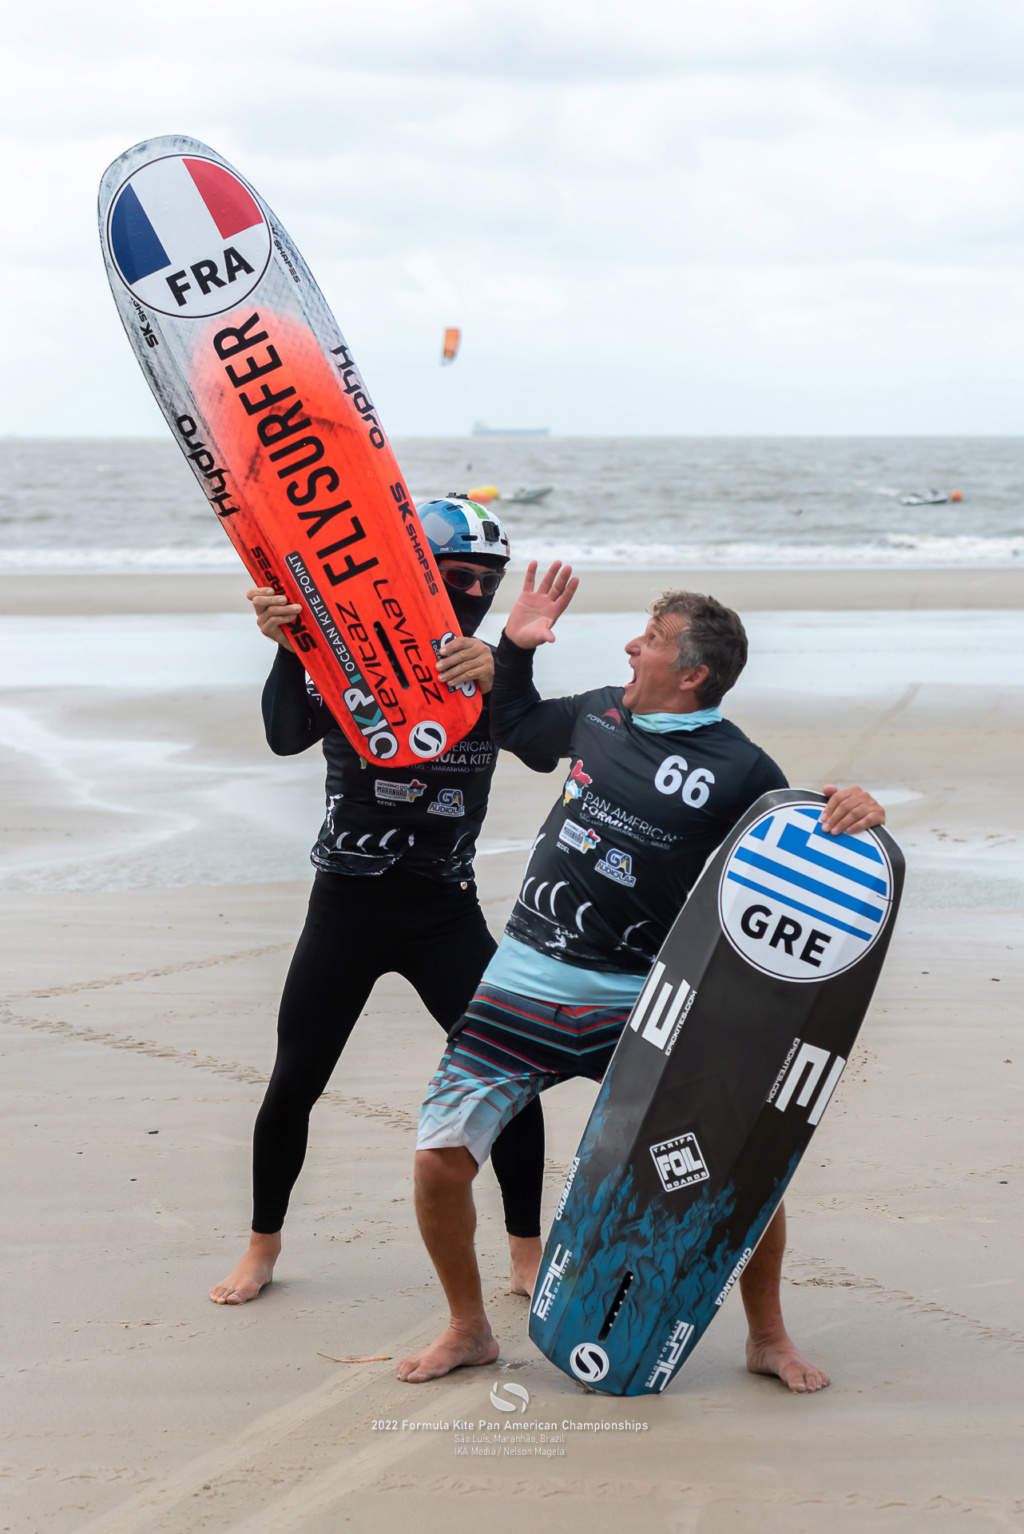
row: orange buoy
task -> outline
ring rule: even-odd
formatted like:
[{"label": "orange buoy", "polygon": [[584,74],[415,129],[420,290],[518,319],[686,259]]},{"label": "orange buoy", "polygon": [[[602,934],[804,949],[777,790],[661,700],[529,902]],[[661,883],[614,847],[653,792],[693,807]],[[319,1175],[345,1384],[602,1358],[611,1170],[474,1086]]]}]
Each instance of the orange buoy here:
[{"label": "orange buoy", "polygon": [[487,504],[499,498],[499,491],[497,487],[493,486],[485,486],[472,489],[467,493],[470,500],[479,502],[483,504]]},{"label": "orange buoy", "polygon": [[954,490],[950,494],[949,498],[951,502],[962,502],[962,496],[959,491]]}]

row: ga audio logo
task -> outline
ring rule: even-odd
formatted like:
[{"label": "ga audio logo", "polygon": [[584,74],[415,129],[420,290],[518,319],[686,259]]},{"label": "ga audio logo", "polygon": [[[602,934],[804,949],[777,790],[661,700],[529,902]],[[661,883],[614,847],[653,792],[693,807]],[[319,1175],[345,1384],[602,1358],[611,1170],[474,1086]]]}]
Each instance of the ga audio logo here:
[{"label": "ga audio logo", "polygon": [[424,759],[436,757],[443,752],[447,743],[447,733],[439,722],[424,719],[413,726],[409,734],[409,747],[416,755]]},{"label": "ga audio logo", "polygon": [[603,1379],[609,1373],[610,1363],[608,1355],[601,1347],[593,1343],[582,1343],[575,1346],[570,1355],[570,1368],[577,1378],[588,1384],[593,1384]]}]

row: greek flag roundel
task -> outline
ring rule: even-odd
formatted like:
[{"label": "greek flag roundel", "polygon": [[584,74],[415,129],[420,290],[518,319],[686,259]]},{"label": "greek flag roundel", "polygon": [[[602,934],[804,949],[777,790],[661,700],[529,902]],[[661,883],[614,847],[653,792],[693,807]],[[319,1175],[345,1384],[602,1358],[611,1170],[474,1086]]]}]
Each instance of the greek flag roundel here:
[{"label": "greek flag roundel", "polygon": [[871,833],[829,835],[821,831],[821,803],[790,804],[762,815],[735,846],[723,873],[718,896],[722,926],[733,947],[751,964],[764,973],[794,982],[818,981],[849,969],[863,957],[884,929],[891,909],[893,876],[882,842]]}]

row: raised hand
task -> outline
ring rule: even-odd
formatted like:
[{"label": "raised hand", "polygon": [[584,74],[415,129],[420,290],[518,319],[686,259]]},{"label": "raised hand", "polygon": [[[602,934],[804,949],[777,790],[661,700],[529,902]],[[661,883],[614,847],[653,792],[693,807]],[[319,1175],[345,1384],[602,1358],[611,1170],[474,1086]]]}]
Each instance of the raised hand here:
[{"label": "raised hand", "polygon": [[522,592],[505,622],[505,633],[509,640],[520,648],[533,649],[544,643],[555,643],[554,624],[569,605],[579,585],[578,578],[572,576],[571,566],[556,560],[536,586],[537,562],[532,560],[527,569]]}]

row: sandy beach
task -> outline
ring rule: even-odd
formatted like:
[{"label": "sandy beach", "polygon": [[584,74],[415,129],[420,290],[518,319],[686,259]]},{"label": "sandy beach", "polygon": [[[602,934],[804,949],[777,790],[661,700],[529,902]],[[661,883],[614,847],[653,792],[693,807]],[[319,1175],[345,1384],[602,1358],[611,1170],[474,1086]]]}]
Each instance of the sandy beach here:
[{"label": "sandy beach", "polygon": [[[710,589],[748,615],[755,656],[726,712],[778,759],[795,785],[861,781],[881,797],[909,863],[907,898],[888,964],[852,1062],[788,1197],[791,1245],[782,1297],[793,1336],[833,1374],[829,1391],[804,1399],[742,1369],[743,1316],[736,1295],[666,1395],[623,1401],[585,1393],[539,1356],[527,1337],[528,1302],[507,1295],[500,1202],[489,1167],[479,1180],[481,1262],[502,1352],[498,1365],[415,1388],[395,1381],[395,1360],[439,1329],[443,1301],[415,1229],[410,1182],[416,1112],[443,1036],[397,977],[380,984],[316,1114],[275,1284],[250,1306],[214,1308],[205,1291],[232,1267],[246,1240],[250,1127],[273,1059],[275,1006],[309,891],[307,853],[323,806],[321,757],[276,762],[263,744],[258,687],[272,655],[246,613],[244,575],[8,577],[0,633],[0,705],[3,1119],[8,1337],[3,1367],[5,1529],[33,1534],[326,1534],[341,1529],[620,1530],[627,1521],[672,1534],[913,1533],[1023,1529],[1021,1314],[1024,818],[1018,787],[1024,723],[1024,573],[990,570],[588,572],[564,639],[544,659],[547,692],[625,679],[616,656],[646,601],[670,583]],[[560,782],[501,760],[477,868],[483,902],[496,935],[515,895],[525,851]],[[547,1209],[553,1207],[596,1089],[581,1082],[548,1095]],[[488,1393],[509,1378],[530,1391],[529,1409],[509,1426]]]}]

